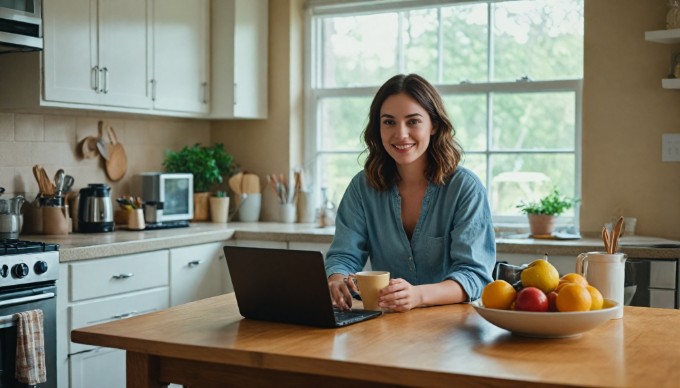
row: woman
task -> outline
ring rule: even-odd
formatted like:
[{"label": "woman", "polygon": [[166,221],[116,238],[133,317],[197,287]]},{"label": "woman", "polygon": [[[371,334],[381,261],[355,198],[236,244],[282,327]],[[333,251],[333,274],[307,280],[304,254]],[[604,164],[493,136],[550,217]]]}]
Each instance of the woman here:
[{"label": "woman", "polygon": [[334,304],[341,309],[350,309],[352,305],[350,288],[356,291],[354,283],[347,281],[349,275],[362,270],[370,256],[372,269],[390,271],[390,284],[380,292],[380,307],[387,311],[407,311],[415,307],[459,303],[480,298],[482,288],[491,281],[491,273],[495,260],[495,244],[492,220],[485,189],[478,178],[471,171],[458,166],[462,151],[455,140],[453,127],[445,112],[442,100],[435,88],[417,74],[394,76],[379,89],[370,107],[369,120],[363,134],[368,153],[364,169],[353,178],[338,208],[335,236],[328,252],[325,267]]}]

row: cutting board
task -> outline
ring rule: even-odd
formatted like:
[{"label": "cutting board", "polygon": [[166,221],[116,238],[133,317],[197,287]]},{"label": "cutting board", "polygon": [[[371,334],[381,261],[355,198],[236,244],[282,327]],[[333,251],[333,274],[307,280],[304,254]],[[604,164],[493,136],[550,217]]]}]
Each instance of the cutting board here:
[{"label": "cutting board", "polygon": [[126,153],[122,145],[118,140],[115,131],[112,127],[108,127],[108,133],[110,144],[107,148],[109,156],[106,162],[106,172],[108,177],[113,181],[117,181],[123,178],[127,170],[128,164]]},{"label": "cutting board", "polygon": [[260,193],[260,180],[258,175],[254,174],[247,173],[243,175],[241,186],[242,193],[249,194]]}]

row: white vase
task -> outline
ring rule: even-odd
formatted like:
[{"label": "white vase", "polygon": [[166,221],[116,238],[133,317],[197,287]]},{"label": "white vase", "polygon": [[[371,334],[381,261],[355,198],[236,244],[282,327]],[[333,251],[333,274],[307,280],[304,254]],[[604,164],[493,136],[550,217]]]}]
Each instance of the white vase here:
[{"label": "white vase", "polygon": [[214,223],[226,223],[228,219],[229,205],[229,197],[210,197],[210,209],[211,221]]}]

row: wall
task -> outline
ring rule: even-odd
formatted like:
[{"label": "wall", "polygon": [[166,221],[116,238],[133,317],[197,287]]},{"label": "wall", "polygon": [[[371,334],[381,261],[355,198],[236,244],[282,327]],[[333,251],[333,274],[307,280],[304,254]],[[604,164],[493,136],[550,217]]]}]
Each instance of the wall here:
[{"label": "wall", "polygon": [[[32,165],[41,164],[51,178],[60,167],[75,178],[74,190],[85,186],[89,183],[106,183],[112,186],[112,198],[130,193],[130,178],[136,173],[144,171],[160,171],[165,149],[179,149],[185,145],[191,145],[197,142],[209,145],[210,139],[209,122],[205,121],[107,115],[106,113],[70,112],[33,114],[5,112],[0,111],[0,185],[6,189],[6,195],[22,194],[32,201],[38,192],[38,187],[32,172]],[[102,119],[114,128],[119,141],[124,147],[128,160],[128,169],[126,175],[118,182],[112,182],[106,177],[104,160],[100,157],[93,159],[84,159],[80,152],[80,141],[86,137],[97,135],[97,122]]]},{"label": "wall", "polygon": [[680,90],[666,90],[661,88],[661,81],[668,73],[671,53],[680,49],[680,45],[668,45],[644,41],[644,31],[665,29],[666,2],[642,0],[590,0],[585,2],[585,58],[583,124],[583,165],[581,231],[599,231],[605,222],[620,215],[638,217],[637,234],[680,239],[680,162],[661,162],[661,137],[663,133],[680,133]]}]

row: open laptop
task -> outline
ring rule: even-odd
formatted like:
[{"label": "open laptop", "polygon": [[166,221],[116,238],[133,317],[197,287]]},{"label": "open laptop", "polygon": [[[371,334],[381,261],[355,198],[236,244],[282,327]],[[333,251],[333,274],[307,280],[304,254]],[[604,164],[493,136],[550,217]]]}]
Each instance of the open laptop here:
[{"label": "open laptop", "polygon": [[344,326],[379,316],[382,312],[356,309],[349,311],[342,311],[333,307],[324,267],[323,253],[316,251],[307,251],[280,249],[271,249],[225,246],[224,251],[240,314],[247,318],[259,320],[299,324],[330,328]]}]

